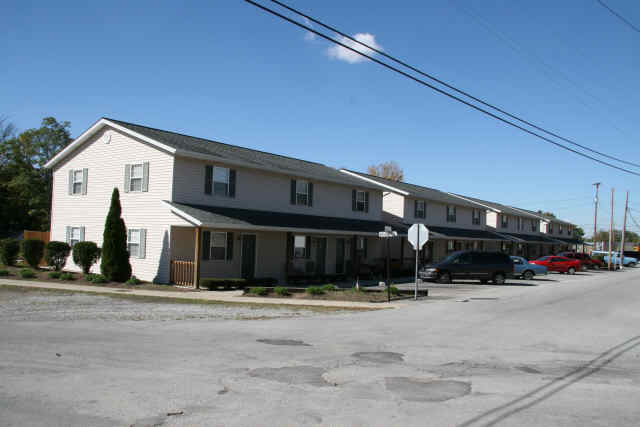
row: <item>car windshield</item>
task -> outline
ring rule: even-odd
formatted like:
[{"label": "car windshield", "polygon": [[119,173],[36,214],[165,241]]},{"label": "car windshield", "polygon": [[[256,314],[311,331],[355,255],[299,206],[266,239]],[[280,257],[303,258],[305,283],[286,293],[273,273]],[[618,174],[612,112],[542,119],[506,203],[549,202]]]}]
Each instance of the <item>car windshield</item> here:
[{"label": "car windshield", "polygon": [[458,251],[451,254],[442,261],[442,263],[450,263],[454,261],[459,255],[463,253],[463,252]]}]

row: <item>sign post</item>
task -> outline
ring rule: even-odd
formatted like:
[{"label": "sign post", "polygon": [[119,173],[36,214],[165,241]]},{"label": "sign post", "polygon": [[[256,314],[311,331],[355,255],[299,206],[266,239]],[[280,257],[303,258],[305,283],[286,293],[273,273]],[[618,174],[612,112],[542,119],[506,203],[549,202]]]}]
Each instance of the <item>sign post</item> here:
[{"label": "sign post", "polygon": [[386,243],[386,263],[387,275],[386,286],[387,290],[388,302],[390,302],[391,298],[391,293],[390,289],[391,285],[390,272],[390,239],[397,236],[397,232],[393,231],[390,226],[385,226],[385,230],[378,233],[378,236],[387,240]]},{"label": "sign post", "polygon": [[413,224],[408,231],[408,240],[416,251],[415,272],[415,284],[414,299],[417,300],[418,288],[418,266],[419,252],[424,245],[429,239],[429,231],[424,224]]}]

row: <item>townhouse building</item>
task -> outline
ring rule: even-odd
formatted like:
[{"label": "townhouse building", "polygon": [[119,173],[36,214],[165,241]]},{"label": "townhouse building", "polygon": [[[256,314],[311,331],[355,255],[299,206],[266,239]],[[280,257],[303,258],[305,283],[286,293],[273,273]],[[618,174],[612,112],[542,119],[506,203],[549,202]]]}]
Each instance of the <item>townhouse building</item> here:
[{"label": "townhouse building", "polygon": [[[358,273],[360,265],[373,265],[382,255],[378,234],[387,224],[382,218],[383,191],[379,186],[318,163],[301,160],[107,118],[102,118],[46,164],[53,170],[53,193],[51,219],[51,240],[67,241],[72,245],[79,241],[90,240],[101,246],[105,220],[113,188],[119,189],[133,273],[140,279],[162,283],[173,282],[196,285],[199,278],[273,277],[283,283],[293,276]],[[69,257],[66,269],[81,271]]]}]

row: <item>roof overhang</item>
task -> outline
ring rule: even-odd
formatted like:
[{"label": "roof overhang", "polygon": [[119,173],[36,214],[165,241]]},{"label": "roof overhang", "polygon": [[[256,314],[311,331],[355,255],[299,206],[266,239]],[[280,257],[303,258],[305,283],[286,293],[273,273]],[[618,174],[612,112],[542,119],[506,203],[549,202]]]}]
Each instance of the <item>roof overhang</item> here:
[{"label": "roof overhang", "polygon": [[454,193],[446,192],[445,193],[451,196],[465,201],[482,207],[486,209],[497,213],[501,213],[502,211],[493,207],[490,206],[465,197]]},{"label": "roof overhang", "polygon": [[372,179],[362,176],[358,174],[345,169],[340,169],[340,172],[359,179],[372,184],[378,187],[386,189],[391,191],[409,197],[410,193],[392,186],[378,182]]}]

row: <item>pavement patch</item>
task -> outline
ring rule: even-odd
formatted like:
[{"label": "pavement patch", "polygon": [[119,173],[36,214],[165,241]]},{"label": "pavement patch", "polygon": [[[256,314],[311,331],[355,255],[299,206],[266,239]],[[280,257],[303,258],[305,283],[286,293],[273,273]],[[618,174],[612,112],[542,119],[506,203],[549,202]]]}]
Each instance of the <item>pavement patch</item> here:
[{"label": "pavement patch", "polygon": [[404,354],[392,352],[357,352],[352,354],[352,356],[360,360],[365,361],[377,363],[395,363],[404,361]]},{"label": "pavement patch", "polygon": [[323,376],[325,369],[311,366],[288,366],[290,367],[272,368],[259,368],[249,371],[249,376],[283,383],[293,385],[310,385],[318,387],[329,386],[330,384],[326,382]]},{"label": "pavement patch", "polygon": [[517,366],[516,369],[520,370],[520,371],[531,374],[541,374],[542,372],[537,369],[527,366],[523,366],[525,365],[521,366]]},{"label": "pavement patch", "polygon": [[256,341],[261,343],[273,345],[290,346],[312,346],[300,340],[284,339],[257,339]]},{"label": "pavement patch", "polygon": [[407,401],[418,402],[440,402],[461,397],[470,393],[471,389],[471,383],[462,381],[444,380],[423,380],[415,378],[403,377],[386,377],[385,384],[387,390],[392,392],[402,399]]}]

